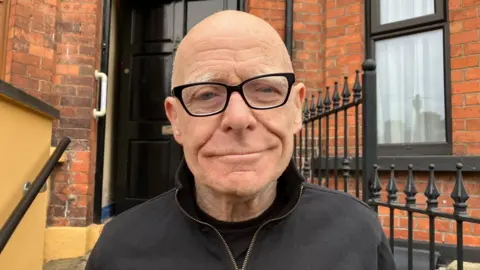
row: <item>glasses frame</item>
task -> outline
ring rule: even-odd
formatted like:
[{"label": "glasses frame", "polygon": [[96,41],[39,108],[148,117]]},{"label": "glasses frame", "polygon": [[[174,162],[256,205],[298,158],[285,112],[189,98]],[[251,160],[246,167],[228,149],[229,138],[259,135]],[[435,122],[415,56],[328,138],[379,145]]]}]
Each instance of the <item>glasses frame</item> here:
[{"label": "glasses frame", "polygon": [[[272,73],[253,77],[248,79],[237,85],[230,85],[222,83],[214,82],[203,82],[187,84],[174,87],[171,92],[172,96],[178,98],[186,112],[191,116],[196,117],[203,117],[215,115],[224,112],[228,105],[231,96],[233,92],[238,92],[242,98],[249,108],[257,110],[265,110],[277,108],[284,105],[288,101],[292,86],[295,82],[295,77],[294,73]],[[243,86],[247,83],[253,80],[266,77],[273,77],[275,76],[282,76],[286,78],[288,82],[288,89],[286,94],[285,99],[281,104],[269,107],[261,108],[251,106],[247,100],[243,91]],[[226,101],[224,107],[220,110],[212,113],[199,115],[197,114],[192,114],[188,109],[183,100],[182,95],[182,91],[186,88],[198,85],[216,85],[225,87],[227,91]]]}]

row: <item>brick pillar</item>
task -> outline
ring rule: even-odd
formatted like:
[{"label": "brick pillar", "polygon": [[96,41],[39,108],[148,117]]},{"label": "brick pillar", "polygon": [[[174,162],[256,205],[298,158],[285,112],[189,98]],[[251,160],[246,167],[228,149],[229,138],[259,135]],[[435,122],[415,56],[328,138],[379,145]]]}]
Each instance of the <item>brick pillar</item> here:
[{"label": "brick pillar", "polygon": [[361,65],[364,60],[364,44],[365,40],[364,31],[364,11],[363,0],[327,0],[326,5],[326,19],[325,60],[326,82],[329,86],[333,86],[334,81],[337,81],[343,85],[343,76],[349,76],[349,83],[353,84],[355,77],[355,70],[361,70]]},{"label": "brick pillar", "polygon": [[480,154],[480,110],[480,16],[478,12],[480,8],[480,2],[471,0],[453,0],[449,1],[450,19],[451,70],[452,113],[453,149],[454,155],[476,155]]},{"label": "brick pillar", "polygon": [[54,79],[54,90],[60,97],[59,108],[61,115],[61,120],[55,128],[53,141],[56,145],[63,137],[68,136],[72,139],[67,155],[67,162],[59,168],[54,176],[53,189],[48,220],[48,225],[84,226],[91,222],[93,203],[94,153],[92,149],[95,136],[95,121],[92,116],[92,111],[96,103],[96,82],[93,76],[95,69],[99,62],[97,51],[99,51],[99,34],[101,19],[99,12],[101,6],[100,1],[59,1],[57,14],[55,42],[56,46],[56,73]]},{"label": "brick pillar", "polygon": [[58,96],[52,92],[52,83],[55,64],[54,44],[56,5],[56,1],[19,0],[17,1],[11,1],[7,49],[5,73],[5,81],[48,103],[54,106],[58,105]]}]

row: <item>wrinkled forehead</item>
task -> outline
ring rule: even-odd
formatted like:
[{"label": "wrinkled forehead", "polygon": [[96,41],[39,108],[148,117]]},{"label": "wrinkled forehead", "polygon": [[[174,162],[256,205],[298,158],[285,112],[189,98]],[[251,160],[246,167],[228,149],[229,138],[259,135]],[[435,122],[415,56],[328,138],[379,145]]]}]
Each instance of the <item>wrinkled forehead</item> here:
[{"label": "wrinkled forehead", "polygon": [[284,44],[279,45],[257,36],[247,36],[243,37],[222,37],[210,38],[198,41],[184,51],[182,57],[181,70],[183,79],[181,83],[189,83],[215,81],[227,83],[239,83],[239,81],[248,79],[260,75],[281,72],[289,72],[289,58],[285,58],[284,53]]}]

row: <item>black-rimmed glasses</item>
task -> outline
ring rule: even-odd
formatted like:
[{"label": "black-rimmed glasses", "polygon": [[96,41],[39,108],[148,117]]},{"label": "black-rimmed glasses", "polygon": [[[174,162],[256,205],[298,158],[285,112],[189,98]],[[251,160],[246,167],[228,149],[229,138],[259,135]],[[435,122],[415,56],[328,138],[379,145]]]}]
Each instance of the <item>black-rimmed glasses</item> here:
[{"label": "black-rimmed glasses", "polygon": [[276,108],[285,104],[289,97],[292,86],[295,81],[295,77],[293,73],[275,73],[254,77],[247,80],[238,85],[233,86],[221,83],[213,82],[204,82],[188,84],[175,87],[172,90],[172,94],[180,100],[187,113],[195,117],[209,116],[223,112],[228,105],[230,97],[233,92],[238,92],[249,107],[258,110],[263,110]]}]

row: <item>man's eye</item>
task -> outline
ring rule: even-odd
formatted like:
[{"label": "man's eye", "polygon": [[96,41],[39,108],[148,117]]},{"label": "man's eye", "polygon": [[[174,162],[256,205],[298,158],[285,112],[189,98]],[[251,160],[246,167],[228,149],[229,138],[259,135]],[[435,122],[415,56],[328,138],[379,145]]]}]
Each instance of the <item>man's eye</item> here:
[{"label": "man's eye", "polygon": [[208,100],[216,96],[216,93],[212,92],[202,92],[197,94],[195,99],[200,100]]},{"label": "man's eye", "polygon": [[263,88],[258,88],[257,91],[261,93],[274,93],[279,92],[273,87],[261,87]]}]

